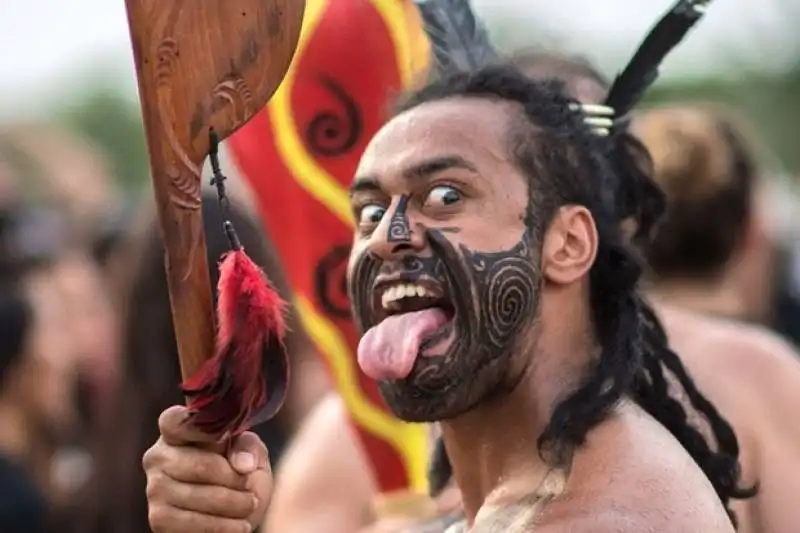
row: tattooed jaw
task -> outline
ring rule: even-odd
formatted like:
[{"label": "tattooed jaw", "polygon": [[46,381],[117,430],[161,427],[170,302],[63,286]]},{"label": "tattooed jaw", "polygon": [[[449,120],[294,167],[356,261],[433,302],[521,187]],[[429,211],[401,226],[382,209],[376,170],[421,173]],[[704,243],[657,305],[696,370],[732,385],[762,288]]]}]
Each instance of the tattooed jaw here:
[{"label": "tattooed jaw", "polygon": [[358,323],[363,335],[359,348],[359,363],[366,374],[374,379],[382,381],[408,379],[419,356],[443,357],[453,341],[453,323],[456,311],[451,296],[451,292],[441,261],[436,258],[422,258],[414,256],[406,256],[397,260],[396,264],[382,263],[368,256],[363,258],[354,274],[355,278],[372,279],[372,283],[360,283],[354,287]]},{"label": "tattooed jaw", "polygon": [[509,385],[510,361],[520,338],[529,331],[528,325],[533,324],[537,307],[539,279],[531,251],[529,231],[511,250],[491,253],[474,252],[462,245],[457,250],[441,230],[427,229],[427,258],[409,254],[394,261],[382,261],[366,253],[355,260],[349,281],[350,295],[356,321],[363,335],[359,348],[359,364],[364,372],[380,382],[382,394],[397,416],[410,421],[442,420],[462,414],[489,396],[496,395]]}]

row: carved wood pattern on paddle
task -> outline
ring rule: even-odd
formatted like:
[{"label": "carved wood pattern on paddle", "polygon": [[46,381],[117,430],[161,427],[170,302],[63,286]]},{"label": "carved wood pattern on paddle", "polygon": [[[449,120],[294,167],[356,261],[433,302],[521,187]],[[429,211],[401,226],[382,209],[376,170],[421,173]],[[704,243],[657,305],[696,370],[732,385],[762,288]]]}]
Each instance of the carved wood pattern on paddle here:
[{"label": "carved wood pattern on paddle", "polygon": [[213,127],[220,139],[225,139],[264,107],[284,76],[294,53],[299,36],[305,4],[303,0],[126,0],[127,9],[158,214],[166,251],[165,257],[172,312],[183,377],[191,376],[214,351],[214,317],[201,208],[202,169],[209,147],[209,131]]}]

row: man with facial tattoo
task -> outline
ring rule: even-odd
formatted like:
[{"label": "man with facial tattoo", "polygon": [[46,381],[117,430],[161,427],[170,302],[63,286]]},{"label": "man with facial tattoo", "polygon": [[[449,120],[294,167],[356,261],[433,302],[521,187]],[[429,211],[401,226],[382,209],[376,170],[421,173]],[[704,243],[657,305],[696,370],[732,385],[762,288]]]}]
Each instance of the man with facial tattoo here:
[{"label": "man with facial tattoo", "polygon": [[[385,397],[398,416],[413,421],[440,421],[455,480],[461,491],[467,526],[473,531],[675,531],[731,532],[733,528],[713,487],[722,480],[703,475],[702,458],[689,454],[667,429],[658,410],[641,407],[665,394],[646,379],[639,339],[638,269],[621,237],[615,215],[600,188],[614,178],[606,138],[596,133],[559,87],[531,81],[513,68],[494,67],[446,77],[422,90],[376,136],[365,151],[350,196],[358,224],[350,265],[349,282],[355,317],[365,332],[358,355],[363,370],[379,380]],[[184,522],[211,531],[244,531],[248,523],[190,513]],[[217,508],[237,495],[222,486],[245,490],[248,486],[231,472],[211,483]],[[224,458],[202,472],[223,471]],[[154,531],[184,531],[161,524]]]},{"label": "man with facial tattoo", "polygon": [[[692,456],[696,459],[708,476],[713,481],[719,495],[725,503],[730,496],[736,494],[735,485],[737,477],[735,474],[735,453],[731,463],[724,459],[722,455],[718,457],[710,451],[701,438],[699,441],[703,445],[698,447],[698,439],[691,436],[691,432],[687,432],[688,426],[678,420],[670,420],[670,417],[665,417],[663,408],[659,405],[667,399],[663,397],[664,391],[655,391],[657,394],[650,394],[646,397],[642,397],[643,393],[647,396],[647,388],[640,383],[637,387],[636,394],[635,394],[637,402],[645,406],[645,409],[655,416],[661,421],[665,423],[669,429],[690,452]],[[334,431],[330,434],[337,434],[342,433],[337,440],[330,442],[339,444],[339,446],[344,445],[341,449],[348,453],[343,453],[326,463],[332,464],[337,463],[348,464],[346,458],[352,455],[354,460],[350,461],[351,467],[360,471],[363,466],[356,460],[357,450],[347,446],[349,436],[340,431]],[[560,61],[556,57],[556,61],[551,63],[549,67],[544,69],[543,75],[548,76],[548,68],[557,76],[578,75],[584,74],[590,78],[592,78],[591,72],[578,66],[578,70],[570,69],[568,60],[566,63],[566,70],[562,68],[565,64]],[[573,93],[586,97],[586,93],[583,89],[587,89],[591,93],[597,94],[596,89],[603,84],[596,79],[581,79],[577,84],[570,87]],[[410,235],[411,232],[404,230],[402,222],[403,218],[401,208],[400,215],[395,218],[391,233],[395,239]],[[334,420],[337,412],[335,405],[331,405],[328,414],[335,415],[320,419],[327,421],[325,427],[337,426]],[[661,376],[660,370],[654,375],[651,368],[645,373],[645,380],[651,380],[653,376]],[[191,518],[198,518],[197,516],[184,514],[183,519],[183,525],[188,525]],[[441,523],[437,524],[428,524],[434,527],[442,527]],[[212,485],[217,483],[208,479],[207,482]],[[154,497],[150,502],[154,504],[157,500]],[[301,438],[302,440],[311,442],[309,438]],[[397,527],[397,524],[386,524],[392,527]],[[200,503],[199,495],[194,502]],[[444,449],[438,446],[436,451],[441,451]],[[180,529],[164,529],[170,531],[177,531]],[[440,475],[440,481],[447,479]],[[209,525],[211,521],[207,521],[202,523]],[[541,66],[542,62],[540,60],[536,65]],[[206,520],[211,520],[212,517],[206,516]],[[444,463],[438,462],[441,464],[449,464],[445,459]],[[414,292],[415,296],[418,291],[415,288]],[[416,264],[412,268],[419,268]],[[328,526],[336,527],[332,523]],[[405,288],[403,294],[409,289]],[[733,442],[735,446],[735,437],[734,436]],[[673,413],[675,405],[672,405]],[[323,427],[319,431],[324,432]],[[711,467],[716,468],[715,472]],[[667,401],[665,405],[670,405]],[[380,529],[380,524],[376,526]],[[324,464],[327,462],[323,462],[319,464]],[[400,296],[395,294],[394,297]],[[352,473],[357,474],[354,470]]]},{"label": "man with facial tattoo", "polygon": [[[794,444],[800,442],[800,429],[793,414],[800,399],[796,393],[800,388],[800,355],[784,339],[758,326],[708,316],[654,299],[650,303],[661,320],[670,340],[656,340],[655,351],[665,357],[677,358],[669,346],[674,346],[688,372],[683,374],[681,384],[672,369],[665,375],[670,387],[670,394],[679,400],[692,424],[720,451],[741,461],[742,485],[759,489],[753,498],[737,498],[730,502],[738,520],[738,531],[754,533],[779,533],[800,528],[800,515],[787,495],[798,492],[798,476],[788,473],[800,470],[800,449]],[[516,56],[515,63],[533,77],[555,76],[562,79],[572,93],[585,103],[599,104],[608,90],[608,82],[591,65],[578,59],[534,52]],[[449,479],[446,458],[434,465],[434,477],[441,488]],[[706,393],[720,411],[693,402],[699,390]],[[628,231],[638,223],[630,210],[622,209],[623,227]],[[619,195],[635,195],[624,191],[631,183],[622,183]],[[639,133],[643,127],[634,119],[633,133]],[[690,374],[697,385],[685,381]],[[674,127],[667,130],[673,134],[678,130]]]},{"label": "man with facial tattoo", "polygon": [[365,333],[358,354],[362,369],[380,382],[385,398],[397,415],[409,421],[441,421],[444,441],[472,531],[593,531],[729,531],[731,526],[709,480],[653,414],[638,406],[640,397],[661,394],[642,380],[636,268],[599,188],[614,165],[604,157],[603,139],[584,127],[562,93],[548,85],[529,81],[513,69],[500,67],[448,78],[421,91],[400,115],[387,124],[366,149],[350,198],[359,222],[349,276],[354,313]]},{"label": "man with facial tattoo", "polygon": [[[657,298],[650,301],[671,340],[668,346],[666,339],[658,340],[657,353],[671,352],[670,345],[677,347],[677,353],[685,366],[696,383],[680,383],[672,371],[665,376],[670,384],[670,393],[680,401],[693,425],[721,451],[742,461],[742,485],[759,488],[754,498],[738,498],[730,502],[738,520],[738,532],[777,533],[796,530],[800,525],[800,516],[788,495],[798,492],[798,476],[789,474],[800,469],[800,449],[794,443],[800,442],[800,428],[792,415],[800,399],[795,391],[800,390],[800,355],[785,340],[762,328],[736,321],[722,320],[666,303]],[[532,51],[516,55],[512,61],[533,78],[557,77],[565,82],[569,91],[584,103],[600,104],[608,90],[608,81],[586,61],[550,53]],[[442,497],[452,499],[456,491],[447,485],[450,474],[446,456],[439,456],[434,462],[431,480],[437,492],[443,488]],[[692,403],[699,390],[708,395],[722,414]],[[638,224],[636,218],[623,208],[624,227],[628,232]],[[634,121],[633,133],[642,132],[641,118]],[[618,195],[625,196],[630,183],[622,183]],[[680,131],[677,124],[663,131],[673,135]],[[695,126],[699,121],[687,121],[684,127]],[[663,165],[663,161],[655,160],[656,165]]]},{"label": "man with facial tattoo", "polygon": [[[720,451],[741,461],[742,485],[759,489],[753,498],[737,498],[731,501],[731,507],[738,519],[738,532],[777,533],[796,530],[800,525],[800,516],[788,495],[799,491],[798,476],[786,473],[800,470],[800,428],[793,413],[800,399],[796,393],[800,388],[800,355],[784,339],[760,327],[736,321],[722,320],[653,299],[651,303],[671,341],[655,339],[654,351],[665,358],[677,359],[670,346],[675,346],[681,361],[688,371],[679,379],[672,369],[665,375],[670,387],[670,394],[679,400],[692,424]],[[576,58],[531,52],[516,56],[515,63],[533,77],[559,76],[582,102],[599,104],[608,90],[608,82],[591,65]],[[435,478],[442,487],[449,478],[446,459],[434,465]],[[630,208],[622,208],[623,228],[629,230],[638,223]],[[699,391],[707,395],[720,411],[694,401]],[[622,182],[619,196],[636,195],[624,191],[632,184]],[[641,120],[634,120],[633,133],[642,132]],[[674,135],[679,129],[674,126],[665,130]],[[690,374],[696,384],[686,380]],[[656,165],[663,165],[663,161],[655,160]]]},{"label": "man with facial tattoo", "polygon": [[[324,524],[328,531],[354,532],[353,526],[331,521],[325,518],[342,514],[331,515],[325,511],[329,506],[343,504],[355,510],[368,508],[374,490],[368,469],[346,425],[346,412],[341,401],[327,401],[312,415],[285,458],[279,488],[270,510],[272,522],[281,524],[281,531],[312,531]],[[534,77],[560,77],[566,81],[569,89],[585,101],[598,102],[607,89],[604,81],[590,66],[575,59],[552,54],[531,52],[516,56],[514,62]],[[441,531],[454,520],[449,515],[459,506],[460,495],[457,488],[449,487],[438,498],[443,518],[416,525],[415,531]],[[286,505],[286,501],[299,502],[299,495],[329,494],[321,488],[328,485],[339,487],[346,482],[349,490],[335,501],[307,499],[306,513],[299,514]],[[413,519],[408,520],[388,519],[369,527],[363,531],[386,532],[401,531],[415,523]],[[354,514],[349,524],[366,524],[370,516],[362,511]],[[434,483],[437,492],[447,481],[447,476],[436,468]],[[154,479],[161,467],[153,467]],[[183,529],[164,529],[164,531],[180,531]]]}]

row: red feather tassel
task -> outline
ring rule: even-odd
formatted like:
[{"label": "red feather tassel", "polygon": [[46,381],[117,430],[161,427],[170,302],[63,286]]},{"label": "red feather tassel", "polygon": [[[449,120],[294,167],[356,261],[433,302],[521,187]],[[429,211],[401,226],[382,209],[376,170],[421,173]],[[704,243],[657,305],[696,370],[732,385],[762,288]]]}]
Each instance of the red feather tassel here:
[{"label": "red feather tassel", "polygon": [[[285,399],[288,380],[288,359],[283,344],[286,328],[284,315],[286,304],[268,280],[262,270],[249,258],[241,247],[236,246],[234,250],[226,254],[221,261],[218,288],[218,330],[215,356],[204,363],[200,370],[181,385],[193,417],[193,424],[204,432],[221,436],[235,436],[255,425],[271,418],[276,414]],[[228,222],[225,229],[233,231]]]}]

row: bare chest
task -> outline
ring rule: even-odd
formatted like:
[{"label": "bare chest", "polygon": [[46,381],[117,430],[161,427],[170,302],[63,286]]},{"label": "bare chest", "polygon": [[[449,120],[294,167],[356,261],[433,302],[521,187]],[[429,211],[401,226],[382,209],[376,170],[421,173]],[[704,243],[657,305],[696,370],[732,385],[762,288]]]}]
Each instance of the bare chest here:
[{"label": "bare chest", "polygon": [[496,506],[484,505],[476,515],[474,525],[470,529],[465,520],[452,524],[444,533],[529,533],[534,532],[547,506],[559,495],[564,491],[566,478],[562,472],[551,471],[541,484],[534,492],[511,504]]}]

